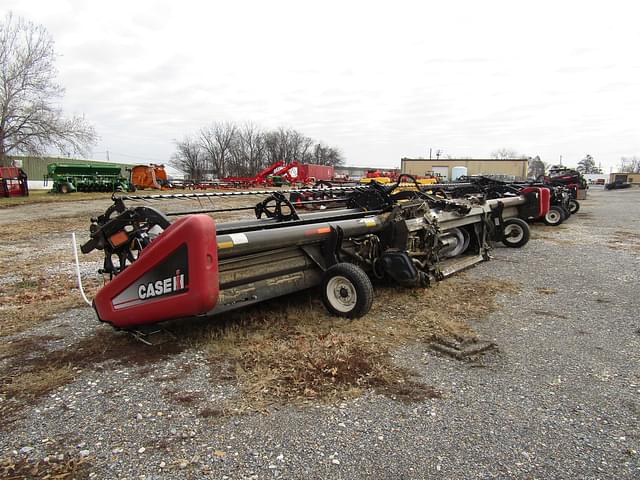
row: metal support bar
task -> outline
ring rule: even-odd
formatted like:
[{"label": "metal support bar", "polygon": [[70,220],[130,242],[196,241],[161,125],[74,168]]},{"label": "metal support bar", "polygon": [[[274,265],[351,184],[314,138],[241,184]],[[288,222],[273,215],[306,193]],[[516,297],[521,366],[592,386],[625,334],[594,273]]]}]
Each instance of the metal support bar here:
[{"label": "metal support bar", "polygon": [[308,188],[280,190],[275,189],[271,190],[258,190],[244,191],[222,192],[201,192],[191,193],[169,194],[135,195],[114,195],[112,199],[129,200],[133,201],[138,200],[162,200],[192,198],[207,198],[241,196],[266,195],[272,195],[275,193],[307,193],[339,191],[350,191],[358,189],[367,188],[367,185],[356,185],[358,186],[342,187]]}]

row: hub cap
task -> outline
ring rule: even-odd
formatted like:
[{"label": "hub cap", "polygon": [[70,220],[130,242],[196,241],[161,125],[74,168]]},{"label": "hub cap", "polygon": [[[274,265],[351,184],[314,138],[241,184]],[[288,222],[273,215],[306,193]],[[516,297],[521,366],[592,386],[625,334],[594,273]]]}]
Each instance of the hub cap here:
[{"label": "hub cap", "polygon": [[508,242],[512,243],[516,243],[523,239],[524,233],[523,229],[517,225],[513,224],[507,226],[504,231],[504,235]]},{"label": "hub cap", "polygon": [[560,219],[560,213],[555,210],[550,210],[547,214],[547,220],[552,223],[557,223]]},{"label": "hub cap", "polygon": [[346,277],[340,276],[335,276],[328,281],[326,289],[327,298],[332,307],[340,312],[347,313],[351,311],[355,306],[357,302],[357,294],[354,285]]}]

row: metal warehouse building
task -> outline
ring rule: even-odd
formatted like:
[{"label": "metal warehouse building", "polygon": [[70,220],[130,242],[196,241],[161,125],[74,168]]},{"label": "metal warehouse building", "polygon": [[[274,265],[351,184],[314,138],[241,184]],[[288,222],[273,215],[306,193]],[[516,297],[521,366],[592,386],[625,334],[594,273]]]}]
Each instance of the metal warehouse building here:
[{"label": "metal warehouse building", "polygon": [[625,183],[640,184],[640,173],[611,173],[609,176],[609,183],[613,183],[619,181]]},{"label": "metal warehouse building", "polygon": [[528,171],[528,160],[525,158],[511,159],[421,159],[401,158],[401,172],[416,175],[427,175],[431,173],[438,174],[446,180],[452,179],[452,169],[455,167],[467,167],[467,175],[499,175],[512,176],[517,178],[526,179]]}]

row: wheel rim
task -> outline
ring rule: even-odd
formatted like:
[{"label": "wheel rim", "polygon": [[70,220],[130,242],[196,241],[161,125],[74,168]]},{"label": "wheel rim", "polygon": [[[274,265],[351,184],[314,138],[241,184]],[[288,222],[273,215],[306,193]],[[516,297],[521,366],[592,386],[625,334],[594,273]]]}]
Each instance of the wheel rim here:
[{"label": "wheel rim", "polygon": [[327,298],[331,306],[336,310],[343,313],[348,313],[354,308],[357,302],[357,295],[356,290],[352,282],[343,276],[335,276],[328,281],[326,288],[326,292]]},{"label": "wheel rim", "polygon": [[517,243],[523,239],[524,235],[524,229],[518,225],[512,224],[507,226],[504,230],[504,236],[505,240],[509,243]]},{"label": "wheel rim", "polygon": [[449,258],[457,256],[461,254],[465,251],[469,244],[470,238],[465,229],[454,228],[446,231],[456,237],[457,243],[453,250],[452,250],[444,255]]},{"label": "wheel rim", "polygon": [[546,216],[547,220],[551,223],[556,223],[560,221],[561,217],[559,212],[555,210],[550,210],[547,214]]},{"label": "wheel rim", "polygon": [[574,202],[570,202],[569,205],[569,212],[573,214],[577,209],[576,203]]}]

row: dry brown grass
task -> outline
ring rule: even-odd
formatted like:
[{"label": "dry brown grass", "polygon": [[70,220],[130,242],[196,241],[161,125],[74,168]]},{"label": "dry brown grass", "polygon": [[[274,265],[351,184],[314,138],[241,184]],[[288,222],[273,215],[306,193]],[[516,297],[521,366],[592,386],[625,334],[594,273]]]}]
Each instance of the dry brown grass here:
[{"label": "dry brown grass", "polygon": [[79,192],[65,195],[61,194],[55,194],[51,193],[47,190],[31,190],[28,197],[20,197],[0,198],[0,209],[15,207],[17,206],[31,204],[46,204],[60,202],[69,202],[85,200],[108,199],[111,197],[111,193],[98,192],[88,193]]},{"label": "dry brown grass", "polygon": [[391,288],[378,288],[374,308],[366,317],[355,320],[336,319],[326,314],[318,302],[307,296],[286,306],[275,302],[238,314],[224,326],[209,326],[200,331],[196,343],[208,352],[214,381],[232,381],[238,384],[242,394],[233,405],[217,406],[223,410],[265,409],[270,404],[284,402],[302,402],[352,397],[367,389],[405,401],[417,401],[441,395],[434,388],[416,381],[412,371],[394,364],[392,352],[404,344],[415,342],[473,342],[478,338],[466,321],[483,319],[496,308],[495,296],[499,293],[513,294],[519,291],[519,285],[496,280],[478,281],[459,276],[423,290],[399,290]]},{"label": "dry brown grass", "polygon": [[223,324],[217,319],[202,321],[183,321],[172,327],[180,339],[150,348],[117,332],[104,331],[63,348],[51,350],[47,343],[61,339],[53,336],[31,336],[3,344],[0,350],[0,360],[5,363],[0,381],[0,393],[4,398],[1,415],[5,425],[14,420],[21,409],[46,394],[74,380],[80,371],[109,363],[148,366],[193,346],[206,350],[213,382],[236,384],[241,394],[228,404],[216,405],[203,404],[199,392],[168,391],[168,395],[174,402],[187,406],[198,406],[201,417],[216,417],[249,410],[264,410],[273,404],[290,402],[329,401],[356,396],[369,389],[401,401],[411,402],[440,396],[440,392],[418,381],[412,371],[394,363],[393,352],[403,345],[417,342],[473,345],[478,338],[468,322],[482,319],[497,308],[496,294],[516,294],[520,287],[513,283],[496,280],[479,281],[460,276],[437,284],[431,289],[415,290],[380,287],[371,313],[358,320],[337,319],[328,315],[311,293],[268,303],[230,315]]},{"label": "dry brown grass", "polygon": [[3,393],[10,397],[22,396],[29,397],[39,397],[57,388],[70,382],[75,376],[71,366],[68,364],[64,365],[49,365],[37,370],[27,371],[11,377],[5,388],[3,388]]},{"label": "dry brown grass", "polygon": [[[89,219],[84,216],[52,218],[31,222],[27,221],[5,225],[0,240],[0,260],[3,265],[1,276],[8,277],[0,286],[0,337],[17,333],[29,329],[56,314],[74,307],[83,305],[74,274],[70,272],[73,260],[69,231],[88,232]],[[91,297],[102,283],[101,279],[98,276],[84,280],[85,288]],[[100,261],[102,257],[101,252],[93,252],[89,255],[81,257],[83,261]]]},{"label": "dry brown grass", "polygon": [[[3,319],[0,323],[0,337],[14,334],[28,329],[50,318],[56,314],[74,307],[84,305],[77,287],[75,278],[69,275],[46,276],[36,271],[42,267],[25,265],[22,271],[22,280],[15,283],[10,283],[0,286],[0,315]],[[93,295],[100,285],[99,280],[95,278],[85,282],[84,286],[89,295]]]},{"label": "dry brown grass", "polygon": [[640,233],[621,230],[615,231],[610,240],[608,247],[614,250],[625,250],[630,251],[636,253],[640,253]]},{"label": "dry brown grass", "polygon": [[3,231],[1,239],[3,244],[8,244],[16,242],[32,241],[36,244],[43,241],[43,236],[62,235],[70,238],[70,232],[76,231],[80,243],[85,237],[89,239],[89,233],[90,219],[88,215],[82,215],[80,216],[71,216],[40,219],[32,222],[27,221],[16,223],[12,223],[3,227]]},{"label": "dry brown grass", "polygon": [[[78,192],[67,194],[58,194],[52,193],[48,190],[31,190],[28,197],[22,197],[0,198],[0,209],[15,207],[20,205],[37,204],[47,204],[65,202],[71,202],[102,199],[107,200],[112,197],[112,193],[104,192]],[[173,190],[140,190],[133,194],[145,195],[146,194],[170,194],[202,192],[213,192],[222,190],[211,189],[203,191],[202,190],[177,189]]]},{"label": "dry brown grass", "polygon": [[49,456],[45,459],[37,460],[29,460],[23,457],[7,457],[0,461],[0,479],[7,480],[30,479],[39,479],[58,480],[87,478],[89,473],[90,463],[88,458],[79,458],[77,452],[69,452],[63,455],[63,460],[58,460],[57,456]]},{"label": "dry brown grass", "polygon": [[540,294],[545,295],[549,295],[557,293],[557,290],[553,288],[537,288],[536,291]]}]

